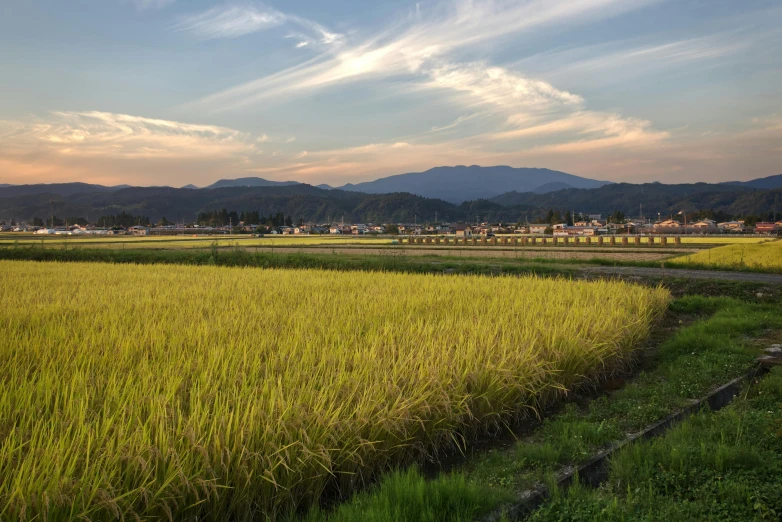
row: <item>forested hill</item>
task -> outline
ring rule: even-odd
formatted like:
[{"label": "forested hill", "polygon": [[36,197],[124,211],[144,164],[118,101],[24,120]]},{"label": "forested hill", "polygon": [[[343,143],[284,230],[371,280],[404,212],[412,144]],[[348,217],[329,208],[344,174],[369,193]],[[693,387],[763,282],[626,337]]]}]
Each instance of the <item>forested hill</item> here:
[{"label": "forested hill", "polygon": [[[231,187],[199,190],[162,187],[135,187],[107,193],[83,193],[66,197],[50,193],[7,198],[0,197],[0,219],[28,220],[37,217],[45,218],[50,215],[49,201],[54,201],[54,213],[59,217],[70,216],[91,219],[123,212],[156,221],[164,217],[173,221],[194,221],[198,213],[219,209],[257,211],[263,216],[282,212],[287,216],[311,221],[344,220],[348,222],[395,222],[434,220],[435,216],[444,220],[459,220],[463,213],[458,206],[440,200],[430,199],[403,193],[378,195],[336,190],[326,190],[303,184],[286,186],[254,187]],[[504,207],[492,202],[488,207],[504,211]]]},{"label": "forested hill", "polygon": [[609,214],[618,210],[629,216],[638,216],[641,211],[648,217],[656,217],[658,212],[663,216],[677,213],[681,211],[694,212],[708,209],[735,216],[760,215],[769,212],[782,213],[782,189],[768,190],[758,190],[747,187],[724,184],[708,184],[704,183],[669,185],[659,183],[639,184],[618,183],[604,186],[597,189],[569,189],[544,194],[509,192],[492,198],[492,202],[511,207],[520,205],[525,207],[565,209],[579,212]]},{"label": "forested hill", "polygon": [[690,212],[709,210],[732,216],[764,215],[775,212],[782,215],[782,190],[758,190],[739,186],[706,184],[668,185],[654,183],[642,185],[613,184],[594,189],[568,189],[545,194],[511,192],[488,200],[467,201],[458,205],[437,199],[430,199],[406,193],[374,194],[336,190],[327,190],[303,184],[265,187],[229,187],[213,189],[200,189],[157,187],[137,187],[101,192],[86,192],[65,196],[49,193],[0,197],[0,220],[29,220],[35,217],[47,218],[50,214],[50,199],[57,217],[78,217],[94,220],[101,216],[114,215],[124,212],[156,221],[164,217],[174,221],[195,221],[197,213],[223,209],[242,211],[258,211],[262,216],[282,212],[287,216],[307,221],[396,222],[469,221],[481,220],[510,222],[539,219],[550,209],[588,213],[610,214],[618,210],[629,216],[638,216],[640,203],[646,217],[656,217],[658,212],[665,216],[684,210]]}]

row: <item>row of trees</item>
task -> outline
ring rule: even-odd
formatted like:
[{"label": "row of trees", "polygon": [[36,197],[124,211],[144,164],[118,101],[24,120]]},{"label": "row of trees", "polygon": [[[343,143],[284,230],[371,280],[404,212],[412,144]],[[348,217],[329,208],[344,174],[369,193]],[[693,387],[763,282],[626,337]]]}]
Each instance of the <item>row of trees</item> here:
[{"label": "row of trees", "polygon": [[[286,216],[283,212],[279,212],[262,217],[258,211],[242,211],[238,212],[234,210],[229,211],[223,207],[223,209],[197,213],[197,225],[214,227],[227,226],[231,224],[236,225],[243,223],[246,225],[260,225],[272,227],[287,226],[293,226],[294,221],[292,216]],[[303,224],[303,220],[299,219],[299,224]]]},{"label": "row of trees", "polygon": [[[60,218],[56,216],[52,216],[45,220],[35,216],[30,222],[31,226],[46,227],[52,228],[69,225],[78,225],[83,226],[88,224],[87,218],[79,217],[74,217]],[[15,226],[16,224],[15,220],[11,220],[11,226]]]}]

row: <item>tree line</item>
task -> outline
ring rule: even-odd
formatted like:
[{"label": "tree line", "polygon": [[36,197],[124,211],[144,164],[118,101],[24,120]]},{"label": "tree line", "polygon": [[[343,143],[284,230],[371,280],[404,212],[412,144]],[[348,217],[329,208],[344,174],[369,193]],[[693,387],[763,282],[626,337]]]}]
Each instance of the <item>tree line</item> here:
[{"label": "tree line", "polygon": [[[294,220],[290,215],[286,216],[283,212],[279,212],[262,217],[258,211],[239,211],[233,210],[229,211],[225,208],[203,212],[198,212],[196,222],[199,226],[223,227],[221,226],[238,225],[241,223],[245,225],[254,225],[274,227],[287,226],[293,226]],[[303,224],[303,220],[299,219],[299,224]]]}]

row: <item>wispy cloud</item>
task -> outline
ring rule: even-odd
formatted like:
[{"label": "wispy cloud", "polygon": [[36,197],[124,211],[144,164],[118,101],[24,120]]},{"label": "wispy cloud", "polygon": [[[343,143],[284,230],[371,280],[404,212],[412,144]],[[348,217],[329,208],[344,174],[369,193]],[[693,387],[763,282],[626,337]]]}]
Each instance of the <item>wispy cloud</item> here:
[{"label": "wispy cloud", "polygon": [[418,73],[431,67],[433,62],[463,48],[483,42],[556,24],[582,23],[599,18],[606,18],[653,3],[657,0],[533,0],[522,2],[507,0],[460,0],[438,4],[428,12],[420,11],[418,15],[362,42],[355,43],[336,53],[328,53],[312,61],[280,72],[215,94],[199,100],[196,105],[219,110],[234,109],[258,102],[263,99],[282,95],[291,96],[300,92],[363,78]]},{"label": "wispy cloud", "polygon": [[230,128],[210,125],[193,124],[121,114],[92,111],[88,112],[55,112],[48,118],[29,124],[5,122],[0,127],[5,152],[27,152],[35,150],[70,156],[105,156],[113,158],[155,158],[230,157],[238,155],[250,155],[258,153],[254,142],[268,140],[268,136],[262,135],[259,140],[254,140],[252,136]]},{"label": "wispy cloud", "polygon": [[214,179],[216,173],[241,175],[258,162],[262,156],[261,143],[275,141],[266,134],[254,135],[226,127],[95,111],[82,112],[58,112],[50,113],[31,122],[0,121],[0,171],[10,174],[13,182],[69,181],[86,179],[107,183],[130,182],[153,185],[160,184],[161,179],[177,178],[180,184],[192,182],[204,183]]},{"label": "wispy cloud", "polygon": [[678,68],[693,71],[697,67],[710,67],[728,62],[733,58],[739,56],[750,48],[756,35],[750,37],[731,32],[714,35],[650,45],[641,45],[636,41],[621,41],[542,53],[525,58],[511,66],[537,71],[544,74],[553,81],[568,79],[572,82],[588,78],[591,85],[613,83],[635,77],[659,74],[662,70]]},{"label": "wispy cloud", "polygon": [[283,13],[260,4],[254,5],[215,7],[200,13],[182,18],[175,26],[175,30],[187,32],[204,39],[227,38],[235,38],[284,24],[285,17]]},{"label": "wispy cloud", "polygon": [[333,44],[339,42],[344,36],[331,31],[317,22],[298,16],[282,12],[265,4],[257,2],[247,2],[242,4],[237,4],[214,7],[202,12],[183,17],[174,26],[175,30],[189,33],[201,39],[236,38],[279,26],[287,25],[297,29],[288,37],[296,37],[300,42],[296,46],[300,48],[314,43],[325,44]]}]

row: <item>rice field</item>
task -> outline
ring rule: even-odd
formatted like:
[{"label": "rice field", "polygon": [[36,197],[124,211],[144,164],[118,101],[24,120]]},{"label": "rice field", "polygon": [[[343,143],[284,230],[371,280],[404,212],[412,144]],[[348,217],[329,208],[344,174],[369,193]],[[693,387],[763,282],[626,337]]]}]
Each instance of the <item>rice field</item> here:
[{"label": "rice field", "polygon": [[15,239],[7,236],[0,238],[0,246],[37,246],[42,245],[46,248],[126,248],[140,249],[149,248],[156,249],[209,248],[214,244],[221,248],[237,245],[244,247],[305,246],[350,245],[367,245],[376,246],[393,244],[391,238],[340,236],[269,236],[258,238],[244,235],[242,236],[214,236],[210,237],[174,236],[117,236],[113,237],[89,236],[66,237],[60,236],[41,236],[37,238],[28,237]]},{"label": "rice field", "polygon": [[1,520],[263,520],[311,506],[326,494],[347,493],[377,473],[470,440],[472,435],[534,410],[540,403],[621,363],[646,335],[669,301],[669,292],[618,282],[467,276],[463,277],[321,271],[0,261],[0,515]]},{"label": "rice field", "polygon": [[782,272],[782,240],[767,241],[762,243],[729,245],[702,251],[683,257],[672,259],[666,263],[673,265],[684,265],[693,264],[728,269],[751,269]]},{"label": "rice field", "polygon": [[708,236],[704,237],[694,236],[683,236],[681,240],[683,244],[755,244],[764,242],[769,240],[768,237],[760,236],[736,236],[726,235],[724,236]]}]

